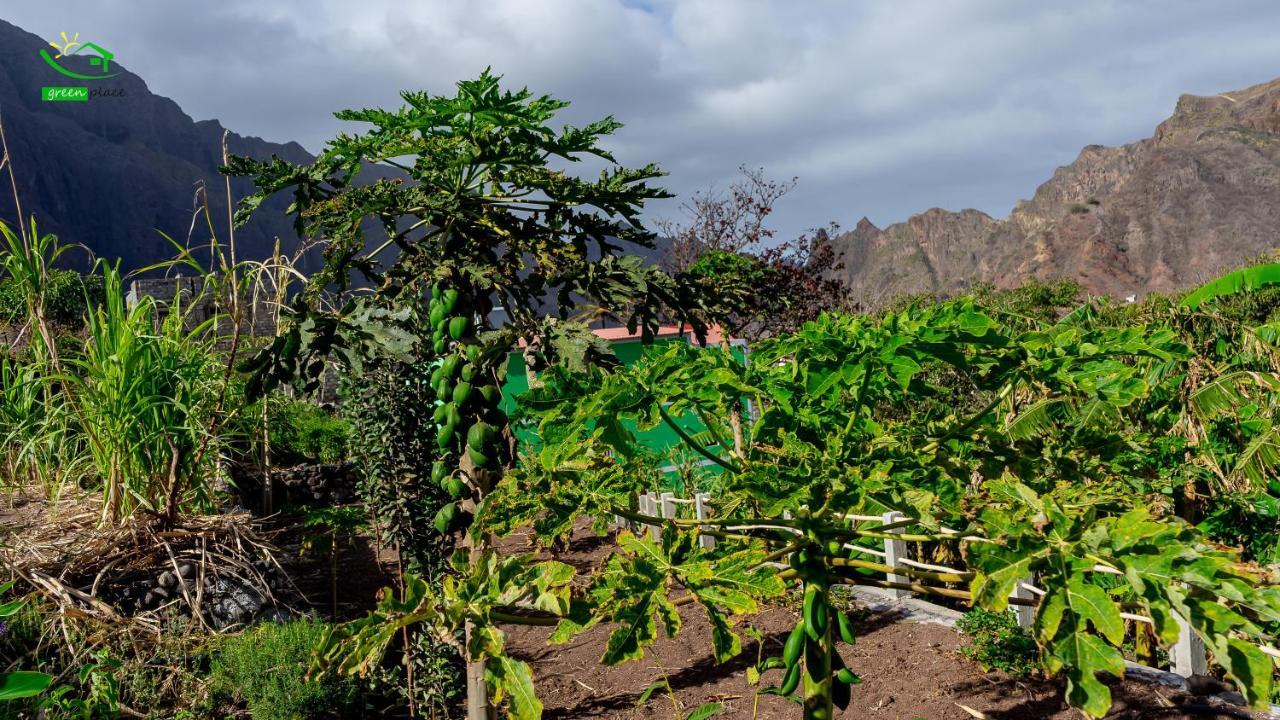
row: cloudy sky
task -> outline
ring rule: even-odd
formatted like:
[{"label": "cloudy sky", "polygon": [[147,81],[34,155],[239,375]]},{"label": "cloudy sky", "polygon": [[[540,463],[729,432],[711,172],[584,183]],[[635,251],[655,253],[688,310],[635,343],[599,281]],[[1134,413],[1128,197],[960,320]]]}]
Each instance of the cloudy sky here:
[{"label": "cloudy sky", "polygon": [[[491,66],[510,82],[574,101],[565,118],[576,125],[611,113],[627,124],[611,145],[625,164],[657,162],[671,174],[666,185],[679,194],[731,182],[740,164],[763,168],[774,178],[799,177],[798,187],[777,208],[776,227],[783,236],[834,220],[848,227],[864,214],[882,226],[932,206],[1004,214],[1087,144],[1117,144],[1147,137],[1183,92],[1212,95],[1280,77],[1280,3],[1275,0],[1078,0],[1068,3],[985,0],[314,0],[292,2],[157,0],[3,0],[0,16],[44,37],[74,31],[111,49],[121,64],[144,77],[153,91],[171,97],[196,119],[216,118],[237,132],[317,148],[340,127],[329,113],[343,107],[397,104],[402,87],[448,93],[453,82]],[[650,211],[654,218],[675,216],[679,202],[668,201]]]}]

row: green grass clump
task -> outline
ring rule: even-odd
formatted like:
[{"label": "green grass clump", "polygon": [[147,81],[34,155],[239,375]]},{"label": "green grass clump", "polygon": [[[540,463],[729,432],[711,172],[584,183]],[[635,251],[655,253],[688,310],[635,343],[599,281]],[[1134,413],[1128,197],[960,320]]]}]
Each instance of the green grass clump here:
[{"label": "green grass clump", "polygon": [[280,624],[266,623],[224,640],[215,654],[210,669],[210,693],[216,702],[243,705],[254,720],[310,720],[314,718],[344,717],[353,713],[359,698],[359,689],[353,680],[330,675],[308,680],[307,671],[313,650],[320,644],[327,625],[309,617]]},{"label": "green grass clump", "polygon": [[1038,648],[1033,638],[1017,624],[1016,617],[1010,612],[992,612],[976,609],[965,614],[957,623],[956,628],[970,638],[970,644],[960,651],[963,656],[981,664],[985,670],[995,669],[1003,671],[1014,677],[1024,678],[1037,674],[1040,669]]},{"label": "green grass clump", "polygon": [[[65,325],[82,326],[88,308],[97,306],[104,301],[104,285],[102,276],[95,273],[85,275],[72,270],[50,269],[43,294],[44,310],[49,321]],[[26,297],[22,283],[7,277],[0,280],[0,322],[11,323],[20,323],[26,320],[27,312]]]},{"label": "green grass clump", "polygon": [[270,423],[270,433],[272,456],[278,463],[293,464],[313,462],[334,463],[348,458],[350,427],[346,421],[311,403],[299,401],[286,401],[272,408],[272,417]]}]

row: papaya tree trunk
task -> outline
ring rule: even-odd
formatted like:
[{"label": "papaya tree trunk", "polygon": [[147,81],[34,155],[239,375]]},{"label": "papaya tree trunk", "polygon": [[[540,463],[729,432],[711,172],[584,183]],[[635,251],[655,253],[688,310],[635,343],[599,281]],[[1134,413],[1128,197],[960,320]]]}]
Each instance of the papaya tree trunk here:
[{"label": "papaya tree trunk", "polygon": [[[483,659],[474,661],[468,660],[466,667],[466,681],[467,715],[468,720],[496,720],[496,711],[490,704],[485,679],[485,663]],[[473,623],[468,620],[465,625],[465,635],[466,645],[470,646],[472,634],[474,630]]]},{"label": "papaya tree trunk", "polygon": [[[821,630],[816,641],[811,637],[806,637],[805,668],[803,679],[803,690],[804,694],[803,713],[804,720],[831,720],[833,716],[832,658],[830,654],[835,651],[832,639],[831,620],[828,603],[823,601],[815,612],[823,615]],[[827,589],[823,583],[818,590],[825,600]]]},{"label": "papaya tree trunk", "polygon": [[[734,444],[733,455],[740,460],[745,457],[745,442],[742,419],[742,403],[740,399],[731,404],[729,415],[729,421]],[[721,348],[728,354],[733,354],[729,339],[721,330]]]}]

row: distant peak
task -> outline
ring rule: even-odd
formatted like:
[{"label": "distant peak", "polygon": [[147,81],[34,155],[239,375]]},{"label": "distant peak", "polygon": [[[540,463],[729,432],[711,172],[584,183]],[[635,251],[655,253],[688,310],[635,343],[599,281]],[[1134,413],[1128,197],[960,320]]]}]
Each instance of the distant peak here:
[{"label": "distant peak", "polygon": [[881,230],[875,224],[870,221],[868,217],[864,216],[856,223],[855,231],[860,232],[878,232]]}]

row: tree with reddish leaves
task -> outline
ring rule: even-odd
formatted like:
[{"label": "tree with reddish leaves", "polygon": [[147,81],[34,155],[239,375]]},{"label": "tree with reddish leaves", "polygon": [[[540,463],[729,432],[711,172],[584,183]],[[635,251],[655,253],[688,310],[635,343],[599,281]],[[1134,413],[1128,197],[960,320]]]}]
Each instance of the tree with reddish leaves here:
[{"label": "tree with reddish leaves", "polygon": [[661,233],[670,239],[671,246],[665,259],[666,268],[700,286],[706,312],[731,334],[751,341],[791,331],[824,312],[855,309],[847,286],[834,275],[844,264],[829,240],[839,232],[835,222],[786,242],[772,243],[776,232],[765,223],[776,202],[796,186],[796,178],[784,183],[768,179],[762,170],[740,167],[741,178],[724,194],[711,190],[695,193],[690,201],[681,206],[685,222],[658,222]]}]

